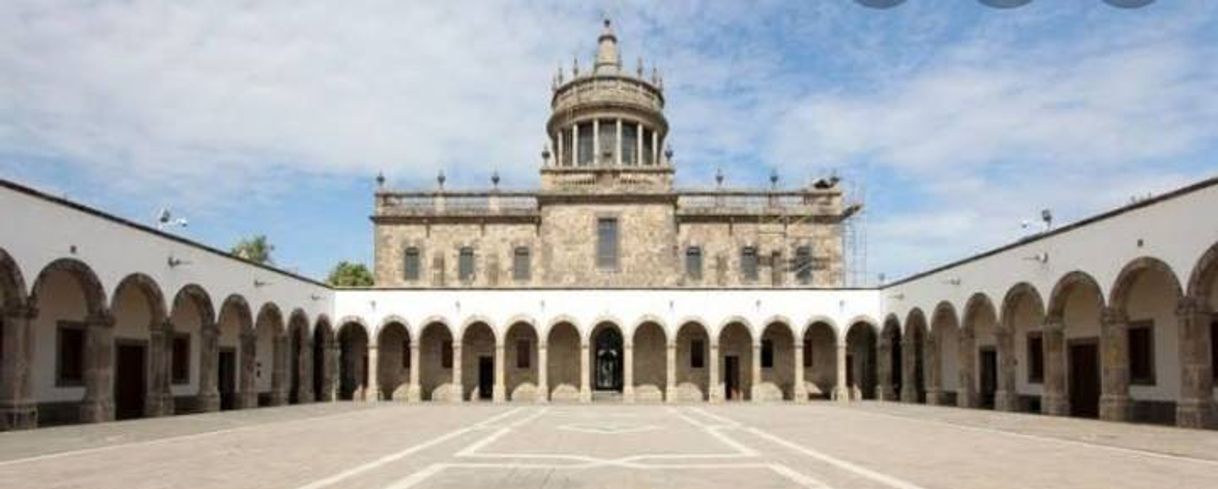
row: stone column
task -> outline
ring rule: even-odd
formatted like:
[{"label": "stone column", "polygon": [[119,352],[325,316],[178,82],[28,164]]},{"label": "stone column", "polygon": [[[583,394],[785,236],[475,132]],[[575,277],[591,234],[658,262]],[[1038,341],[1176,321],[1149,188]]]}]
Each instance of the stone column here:
[{"label": "stone column", "polygon": [[673,343],[668,341],[666,351],[666,371],[665,400],[669,403],[674,403],[678,401],[678,396],[676,376],[677,366],[677,345],[674,339]]},{"label": "stone column", "polygon": [[113,381],[114,358],[113,343],[114,317],[108,313],[95,313],[85,320],[85,338],[84,367],[85,394],[80,406],[80,421],[87,423],[92,423],[110,421],[114,420]]},{"label": "stone column", "polygon": [[506,383],[505,360],[505,344],[497,342],[495,346],[494,361],[494,380],[492,396],[493,402],[501,403],[506,401]]},{"label": "stone column", "polygon": [[877,346],[877,385],[875,394],[877,399],[883,401],[891,401],[896,399],[896,395],[894,387],[892,383],[892,341],[888,336],[881,334]]},{"label": "stone column", "polygon": [[917,403],[918,399],[916,375],[917,373],[915,335],[911,328],[902,338],[902,382],[900,396],[901,402],[908,403]]},{"label": "stone column", "polygon": [[145,397],[144,416],[149,417],[164,416],[173,412],[173,397],[170,389],[171,377],[170,367],[172,363],[172,345],[174,334],[173,324],[167,319],[160,323],[149,326],[148,372],[149,376],[145,391]]},{"label": "stone column", "polygon": [[643,143],[644,127],[641,122],[637,123],[636,132],[636,154],[635,159],[636,165],[641,166],[643,165]]},{"label": "stone column", "polygon": [[1042,337],[1044,368],[1043,393],[1041,407],[1043,413],[1048,415],[1063,416],[1069,416],[1069,403],[1066,390],[1066,356],[1064,326],[1060,317],[1047,317],[1043,329]]},{"label": "stone column", "polygon": [[330,354],[325,358],[326,364],[327,379],[323,385],[324,395],[332,402],[337,402],[341,381],[341,346],[337,340],[329,339],[327,346],[327,350]]},{"label": "stone column", "polygon": [[958,372],[958,386],[957,405],[964,408],[975,408],[979,405],[974,373],[976,368],[975,355],[975,331],[971,328],[962,328],[958,340],[957,358]]},{"label": "stone column", "polygon": [[258,407],[258,394],[256,390],[255,373],[257,338],[253,330],[241,332],[240,339],[240,371],[237,403],[235,408],[239,409],[254,408]]},{"label": "stone column", "polygon": [[590,385],[590,377],[591,373],[590,362],[590,346],[586,340],[581,340],[580,377],[580,402],[589,403],[592,399]]},{"label": "stone column", "polygon": [[548,347],[546,342],[539,342],[538,347],[538,381],[536,401],[539,403],[547,403],[549,399],[548,372]]},{"label": "stone column", "polygon": [[622,153],[621,149],[622,143],[622,119],[616,119],[616,140],[614,146],[615,164],[618,166],[622,166]]},{"label": "stone column", "polygon": [[708,389],[707,398],[710,403],[718,403],[724,401],[724,388],[720,381],[719,360],[719,345],[717,341],[711,341],[709,348],[709,358]]},{"label": "stone column", "polygon": [[571,166],[580,166],[579,143],[579,135],[578,124],[573,124],[571,128],[573,137],[572,140],[572,146],[570,149],[572,156],[571,160],[572,164]]},{"label": "stone column", "polygon": [[794,343],[794,380],[793,395],[795,403],[806,403],[808,400],[808,393],[805,381],[804,356],[804,342],[797,339]]},{"label": "stone column", "polygon": [[1181,427],[1196,428],[1213,428],[1218,426],[1213,397],[1213,377],[1211,357],[1216,352],[1211,352],[1210,313],[1199,299],[1185,296],[1181,299],[1176,310],[1179,335],[1179,355],[1181,367],[1180,376],[1181,381],[1179,397],[1176,408],[1176,424]]},{"label": "stone column", "polygon": [[1131,417],[1131,405],[1129,393],[1128,318],[1123,312],[1111,307],[1106,307],[1101,314],[1101,326],[1100,347],[1102,380],[1101,385],[1100,418],[1109,421],[1128,421]]},{"label": "stone column", "polygon": [[623,401],[626,403],[633,403],[635,400],[634,383],[634,366],[633,341],[625,341],[623,347],[624,356],[623,361]]},{"label": "stone column", "polygon": [[1016,388],[1016,358],[1014,348],[1014,336],[1012,331],[1013,325],[997,324],[995,331],[998,369],[997,376],[997,384],[995,394],[995,410],[1013,412],[1018,411],[1018,394]]},{"label": "stone column", "polygon": [[314,401],[313,386],[312,349],[311,340],[307,336],[301,339],[299,351],[297,353],[297,372],[298,382],[296,396],[298,403],[310,403]]},{"label": "stone column", "polygon": [[453,367],[452,372],[452,391],[451,402],[460,403],[464,401],[463,376],[462,372],[463,362],[462,350],[463,346],[460,341],[454,341],[452,344]]},{"label": "stone column", "polygon": [[368,364],[368,371],[367,375],[368,383],[365,387],[366,397],[365,401],[372,402],[378,402],[381,398],[381,388],[379,380],[379,372],[380,368],[378,354],[378,346],[375,342],[370,340],[367,348]]},{"label": "stone column", "polygon": [[420,366],[421,362],[419,341],[411,341],[410,346],[410,366],[408,396],[408,401],[414,403],[420,402],[422,396],[420,380]]},{"label": "stone column", "polygon": [[762,383],[761,350],[761,343],[757,342],[752,345],[752,351],[751,368],[752,372],[751,379],[750,400],[753,402],[761,402],[762,400],[760,395],[761,391],[760,387]]},{"label": "stone column", "polygon": [[280,406],[286,404],[288,400],[288,384],[286,376],[288,368],[287,361],[287,338],[286,334],[277,334],[272,341],[272,361],[271,378],[272,382],[270,404],[272,406]]},{"label": "stone column", "polygon": [[846,342],[843,340],[836,343],[836,382],[833,391],[833,398],[839,402],[848,402],[850,399],[850,393],[847,383],[846,367],[847,347]]},{"label": "stone column", "polygon": [[3,366],[0,370],[3,374],[0,378],[0,431],[23,429],[31,429],[37,427],[37,405],[32,393],[31,375],[34,349],[30,323],[37,314],[37,309],[14,300],[4,306],[0,313],[0,322],[3,326]]},{"label": "stone column", "polygon": [[[941,359],[942,352],[941,344],[937,335],[933,329],[927,336],[925,341],[923,359],[925,368],[927,373],[926,378],[927,385],[926,401],[928,405],[939,405],[943,404],[943,399]],[[856,373],[861,371],[856,369]]]},{"label": "stone column", "polygon": [[199,381],[197,397],[198,409],[203,412],[214,412],[220,409],[220,396],[217,384],[217,373],[219,349],[219,326],[213,322],[201,326],[200,332],[199,369]]},{"label": "stone column", "polygon": [[594,119],[592,125],[593,137],[592,160],[592,165],[596,166],[600,165],[601,161],[600,133],[599,126],[599,119]]}]

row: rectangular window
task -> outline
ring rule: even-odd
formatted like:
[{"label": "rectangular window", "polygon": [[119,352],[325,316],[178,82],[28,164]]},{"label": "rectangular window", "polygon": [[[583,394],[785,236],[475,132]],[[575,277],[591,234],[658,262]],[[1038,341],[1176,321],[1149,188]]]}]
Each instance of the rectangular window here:
[{"label": "rectangular window", "polygon": [[811,340],[805,338],[803,341],[803,351],[804,349],[803,358],[803,367],[808,368],[813,367],[813,345]]},{"label": "rectangular window", "polygon": [[441,367],[444,369],[451,369],[453,366],[453,344],[451,340],[442,342],[441,351]]},{"label": "rectangular window", "polygon": [[759,278],[759,266],[757,248],[751,247],[744,247],[741,252],[741,272],[743,280],[747,282],[756,282]]},{"label": "rectangular window", "polygon": [[593,127],[592,123],[580,123],[576,127],[578,133],[577,150],[577,166],[592,166],[594,159],[594,149],[593,144],[594,140]]},{"label": "rectangular window", "polygon": [[597,224],[597,241],[596,260],[598,268],[607,269],[616,269],[618,265],[618,222],[616,218],[599,218]]},{"label": "rectangular window", "polygon": [[690,368],[704,368],[705,362],[705,343],[701,340],[692,340],[690,344]]},{"label": "rectangular window", "polygon": [[565,166],[567,167],[574,166],[575,157],[574,156],[576,151],[573,145],[572,130],[566,129],[561,132],[561,143],[562,157],[561,166]]},{"label": "rectangular window", "polygon": [[464,247],[459,250],[458,273],[458,277],[461,282],[469,282],[473,280],[475,276],[475,256],[473,248],[468,247]]},{"label": "rectangular window", "polygon": [[1153,321],[1139,321],[1130,323],[1128,330],[1129,366],[1130,384],[1153,385],[1157,382],[1155,378],[1154,335]]},{"label": "rectangular window", "polygon": [[599,145],[597,157],[597,162],[601,164],[616,164],[615,151],[615,147],[617,139],[617,125],[615,120],[599,120]]},{"label": "rectangular window", "polygon": [[1044,375],[1043,339],[1042,334],[1038,333],[1029,333],[1027,340],[1027,351],[1028,365],[1027,370],[1028,382],[1034,384],[1043,383]]},{"label": "rectangular window", "polygon": [[690,280],[698,281],[702,280],[703,274],[703,266],[702,251],[700,247],[695,246],[687,247],[686,254],[685,265],[687,276]]},{"label": "rectangular window", "polygon": [[531,354],[530,341],[522,339],[517,341],[516,348],[516,365],[518,369],[527,369],[531,368]]},{"label": "rectangular window", "polygon": [[773,368],[773,342],[769,339],[763,339],[761,346],[761,368]]},{"label": "rectangular window", "polygon": [[401,353],[402,361],[401,368],[405,369],[409,369],[411,364],[411,355],[410,340],[403,340],[401,347],[402,355]]},{"label": "rectangular window", "polygon": [[653,144],[653,139],[654,131],[645,128],[642,132],[643,141],[642,162],[643,166],[651,166],[655,164],[654,158],[655,152]]},{"label": "rectangular window", "polygon": [[623,165],[630,166],[637,165],[638,141],[638,127],[636,124],[623,122],[622,131],[621,152]]},{"label": "rectangular window", "polygon": [[60,386],[71,386],[83,384],[85,344],[85,329],[83,324],[63,321],[59,323],[57,345],[57,379],[56,384]]},{"label": "rectangular window", "polygon": [[405,250],[404,257],[404,280],[409,281],[416,281],[420,279],[421,275],[421,254],[419,249],[415,247],[410,247]]},{"label": "rectangular window", "polygon": [[187,333],[179,333],[174,335],[172,342],[171,363],[171,379],[173,384],[188,384],[190,373],[190,353],[191,349],[190,344],[191,336]]},{"label": "rectangular window", "polygon": [[530,250],[526,247],[516,247],[513,253],[513,266],[512,271],[513,279],[517,281],[528,281],[531,277],[531,269],[530,271],[531,261]]},{"label": "rectangular window", "polygon": [[808,285],[812,283],[812,248],[809,246],[798,246],[795,251],[795,257],[793,265],[795,276],[799,284],[804,285]]}]

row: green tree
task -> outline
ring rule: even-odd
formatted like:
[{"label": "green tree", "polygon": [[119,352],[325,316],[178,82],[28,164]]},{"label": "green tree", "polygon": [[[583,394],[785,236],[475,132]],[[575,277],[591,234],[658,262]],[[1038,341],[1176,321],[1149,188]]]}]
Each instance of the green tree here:
[{"label": "green tree", "polygon": [[330,285],[341,287],[365,287],[372,286],[374,282],[372,274],[364,264],[341,261],[332,269],[327,280]]},{"label": "green tree", "polygon": [[271,254],[274,250],[274,246],[269,243],[265,235],[258,235],[253,237],[241,239],[229,252],[233,255],[246,260],[261,264],[273,264]]}]

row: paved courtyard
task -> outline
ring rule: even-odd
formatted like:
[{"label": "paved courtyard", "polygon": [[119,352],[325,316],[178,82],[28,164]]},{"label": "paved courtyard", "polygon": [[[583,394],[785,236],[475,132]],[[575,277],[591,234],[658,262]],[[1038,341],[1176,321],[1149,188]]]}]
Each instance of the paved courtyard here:
[{"label": "paved courtyard", "polygon": [[224,488],[349,489],[520,488],[796,488],[1077,488],[1218,487],[1218,433],[948,408],[871,403],[840,406],[834,404],[625,406],[619,405],[425,405],[337,403],[289,407],[0,433],[0,488]]}]

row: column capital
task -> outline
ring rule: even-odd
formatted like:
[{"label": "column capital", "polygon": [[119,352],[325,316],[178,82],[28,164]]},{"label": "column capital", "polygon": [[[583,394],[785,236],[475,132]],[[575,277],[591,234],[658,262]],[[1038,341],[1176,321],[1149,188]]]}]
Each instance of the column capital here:
[{"label": "column capital", "polygon": [[1052,332],[1054,333],[1064,331],[1064,322],[1060,315],[1050,315],[1045,318],[1042,328],[1045,332]]},{"label": "column capital", "polygon": [[38,308],[28,301],[24,301],[14,297],[7,300],[0,308],[0,316],[22,319],[32,319],[38,315]]},{"label": "column capital", "polygon": [[1128,323],[1128,317],[1124,310],[1110,306],[1102,309],[1100,317],[1102,325],[1111,327],[1112,326],[1122,326]]},{"label": "column capital", "polygon": [[219,324],[215,321],[209,321],[201,324],[200,331],[201,335],[205,336],[210,335],[218,336],[220,333]]},{"label": "column capital", "polygon": [[88,327],[111,328],[115,327],[115,316],[108,311],[99,311],[91,314],[85,318],[84,322]]},{"label": "column capital", "polygon": [[1199,314],[1206,314],[1210,313],[1209,309],[1203,300],[1187,295],[1180,298],[1177,304],[1175,311],[1177,317],[1187,317]]}]

